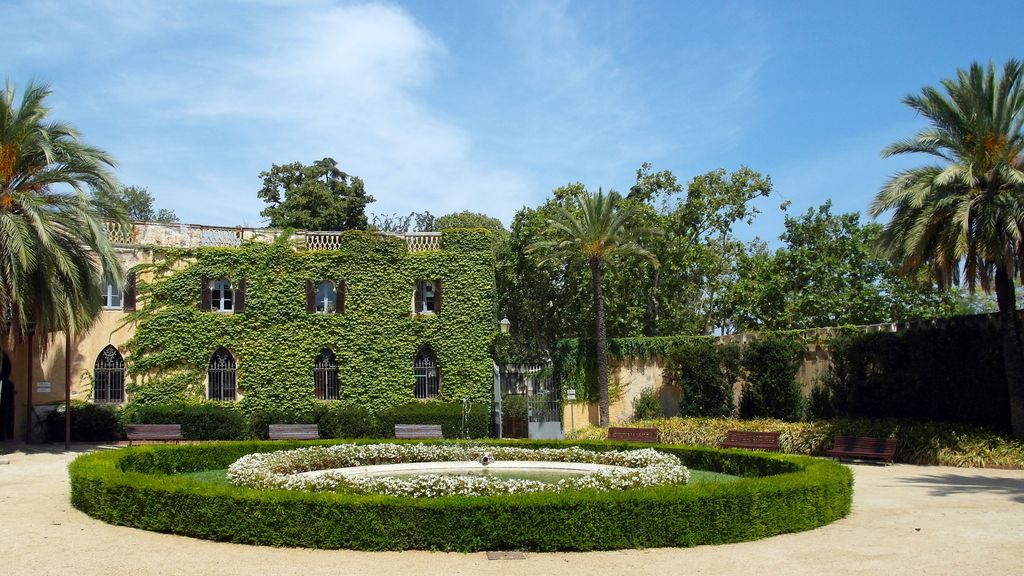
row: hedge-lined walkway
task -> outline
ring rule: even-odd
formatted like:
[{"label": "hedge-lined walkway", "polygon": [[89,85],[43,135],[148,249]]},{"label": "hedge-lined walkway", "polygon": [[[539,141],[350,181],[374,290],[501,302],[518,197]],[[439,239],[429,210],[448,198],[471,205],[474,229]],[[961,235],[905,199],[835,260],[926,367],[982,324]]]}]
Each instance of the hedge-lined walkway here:
[{"label": "hedge-lined walkway", "polygon": [[852,516],[820,529],[741,544],[678,549],[528,555],[527,560],[488,561],[483,553],[469,554],[414,552],[367,553],[363,552],[279,549],[217,543],[112,526],[89,518],[69,505],[66,465],[77,454],[33,449],[30,453],[20,449],[0,455],[0,489],[0,540],[3,544],[4,570],[14,574],[102,574],[106,573],[236,575],[262,574],[301,575],[362,573],[367,574],[543,574],[569,570],[598,571],[603,574],[675,574],[681,570],[695,574],[889,574],[1007,574],[1020,572],[1024,539],[1024,471],[906,466],[854,466],[856,481]]}]

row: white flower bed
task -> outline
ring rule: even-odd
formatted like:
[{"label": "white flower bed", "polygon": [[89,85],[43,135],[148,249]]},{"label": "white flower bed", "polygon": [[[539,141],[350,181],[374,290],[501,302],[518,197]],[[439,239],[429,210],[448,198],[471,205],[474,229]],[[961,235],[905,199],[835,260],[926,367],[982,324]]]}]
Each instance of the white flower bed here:
[{"label": "white flower bed", "polygon": [[[561,449],[532,449],[500,446],[470,447],[452,445],[386,444],[342,444],[246,455],[229,467],[227,477],[232,484],[251,488],[326,491],[340,491],[359,494],[376,493],[396,496],[429,497],[451,495],[479,496],[546,491],[558,492],[573,490],[619,490],[669,484],[686,484],[690,473],[675,457],[650,449],[596,452],[573,447]],[[579,462],[625,467],[627,470],[604,470],[551,483],[520,479],[502,479],[489,476],[453,476],[426,474],[406,479],[386,476],[349,476],[329,470],[346,467],[421,462],[468,461],[477,459],[485,452],[502,461],[534,461]],[[328,469],[321,475],[307,476],[297,473]]]}]

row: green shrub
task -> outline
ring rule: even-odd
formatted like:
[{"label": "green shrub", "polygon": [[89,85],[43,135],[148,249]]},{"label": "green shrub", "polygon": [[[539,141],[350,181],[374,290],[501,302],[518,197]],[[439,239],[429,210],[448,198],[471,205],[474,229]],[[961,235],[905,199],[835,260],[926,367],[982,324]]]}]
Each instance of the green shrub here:
[{"label": "green shrub", "polygon": [[[492,550],[582,550],[690,546],[744,541],[817,527],[848,515],[852,497],[852,475],[847,468],[826,460],[679,446],[657,446],[694,468],[748,476],[740,482],[659,487],[615,492],[542,493],[488,497],[447,497],[423,499],[294,491],[259,491],[209,483],[167,474],[223,468],[246,453],[309,445],[302,443],[235,442],[189,446],[154,446],[84,455],[70,465],[72,505],[86,514],[111,523],[202,538],[263,545],[374,550],[429,549],[465,551]],[[636,445],[585,442],[574,443],[591,450],[603,450]],[[515,446],[565,446],[559,442],[518,442]]]},{"label": "green shrub", "polygon": [[742,362],[747,375],[740,414],[745,418],[774,418],[790,421],[799,421],[803,416],[801,388],[796,376],[800,368],[805,345],[793,337],[777,334],[769,334],[762,339],[753,341],[744,348]]},{"label": "green shrub", "polygon": [[732,411],[732,380],[727,380],[722,357],[718,348],[711,339],[694,339],[679,342],[671,347],[665,359],[664,375],[666,384],[677,386],[681,389],[680,414],[687,416],[729,416]]},{"label": "green shrub", "polygon": [[646,387],[631,402],[633,410],[633,421],[658,418],[664,416],[659,395],[653,387]]},{"label": "green shrub", "polygon": [[894,333],[847,334],[829,343],[833,366],[825,382],[829,390],[829,409],[837,415],[855,418],[912,418],[955,422],[1010,431],[1008,390],[1005,378],[998,325],[985,316],[950,319],[936,326],[918,327]]},{"label": "green shrub", "polygon": [[[269,424],[309,424],[318,423],[316,416],[316,407],[310,406],[303,408],[284,408],[273,410],[259,409],[251,411],[246,417],[248,434],[251,438],[265,439],[269,438]],[[320,433],[324,437],[322,429]]]},{"label": "green shrub", "polygon": [[[897,439],[896,461],[911,464],[957,466],[990,466],[1024,468],[1024,442],[989,430],[958,424],[908,420],[893,420],[841,419],[810,422],[786,422],[774,419],[757,419],[751,420],[696,418],[671,418],[636,422],[634,426],[658,428],[660,441],[669,444],[716,447],[724,440],[728,430],[780,432],[780,449],[786,453],[817,456],[824,456],[836,435],[879,437],[892,437]],[[606,438],[606,428],[588,427],[577,432],[576,438],[591,440]]]},{"label": "green shrub", "polygon": [[527,418],[527,407],[526,396],[522,394],[506,394],[502,399],[501,411],[503,417],[514,418]]},{"label": "green shrub", "polygon": [[379,428],[373,415],[366,409],[355,404],[340,402],[334,402],[320,405],[315,412],[315,418],[320,430],[321,438],[369,438],[379,435]]},{"label": "green shrub", "polygon": [[463,427],[463,411],[461,403],[450,403],[431,401],[405,404],[384,411],[378,415],[378,436],[384,438],[394,437],[394,424],[441,424],[444,437],[452,439],[468,437],[473,438],[485,438],[490,436],[491,410],[490,405],[469,403],[465,431]]},{"label": "green shrub", "polygon": [[126,409],[125,417],[127,423],[154,424],[169,424],[176,423],[181,425],[183,437],[188,440],[236,440],[246,438],[247,434],[245,419],[236,404],[224,402],[205,402],[199,403],[159,404],[133,405]]},{"label": "green shrub", "polygon": [[[72,401],[71,424],[71,441],[110,441],[119,440],[123,435],[123,428],[119,422],[116,408],[109,406],[80,401]],[[51,442],[62,442],[65,438],[65,413],[64,404],[60,403],[55,410],[46,415],[47,440]]]}]

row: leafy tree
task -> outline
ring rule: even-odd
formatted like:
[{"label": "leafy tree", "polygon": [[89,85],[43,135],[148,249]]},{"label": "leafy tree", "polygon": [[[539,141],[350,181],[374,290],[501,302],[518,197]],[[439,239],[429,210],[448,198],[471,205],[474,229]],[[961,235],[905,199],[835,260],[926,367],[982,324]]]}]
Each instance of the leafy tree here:
[{"label": "leafy tree", "polygon": [[441,216],[436,219],[435,225],[438,230],[457,228],[483,228],[492,231],[496,237],[506,237],[508,233],[503,224],[499,219],[482,214],[468,211],[464,211],[456,213],[452,213]]},{"label": "leafy tree", "polygon": [[741,416],[745,418],[767,417],[791,421],[801,420],[803,412],[801,389],[796,377],[801,365],[802,357],[805,347],[801,342],[793,338],[777,334],[769,334],[762,339],[756,340],[747,345],[742,354],[742,364],[746,374],[743,398],[741,402]]},{"label": "leafy tree", "polygon": [[779,237],[785,246],[772,253],[764,243],[754,242],[739,256],[738,277],[729,290],[728,314],[737,330],[774,330],[888,322],[947,316],[967,312],[965,301],[953,290],[935,288],[931,283],[914,275],[899,276],[897,267],[876,253],[874,246],[882,227],[876,224],[863,225],[857,212],[836,215],[831,212],[831,201],[798,217],[786,217],[785,232]]},{"label": "leafy tree", "polygon": [[93,193],[95,203],[104,207],[111,207],[115,210],[125,213],[130,220],[147,221],[165,223],[178,223],[179,219],[173,210],[167,209],[154,210],[154,198],[146,188],[137,186],[123,186],[112,192],[100,190]]},{"label": "leafy tree", "polygon": [[437,218],[428,211],[422,212],[412,212],[407,215],[394,214],[386,215],[376,214],[372,215],[369,228],[377,231],[398,234],[405,234],[411,232],[434,232],[440,230],[436,225]]},{"label": "leafy tree", "polygon": [[619,197],[614,191],[606,195],[601,191],[596,194],[585,194],[579,198],[578,214],[562,208],[556,217],[548,220],[556,239],[538,242],[527,248],[528,252],[540,254],[540,261],[562,261],[572,267],[583,264],[590,268],[595,324],[597,374],[599,393],[599,425],[604,427],[609,425],[608,363],[604,305],[602,295],[602,273],[605,266],[618,262],[620,258],[635,257],[644,258],[656,265],[658,260],[638,243],[637,238],[645,232],[651,232],[635,227],[631,221],[633,213],[628,205],[618,206]]},{"label": "leafy tree", "polygon": [[984,291],[995,289],[999,311],[1005,371],[1009,390],[1011,421],[1015,436],[1024,439],[1024,352],[1013,277],[1022,271],[1024,223],[1024,94],[1021,62],[1012,58],[1004,65],[1001,76],[991,62],[986,68],[975,62],[966,70],[958,70],[956,78],[942,80],[942,88],[924,87],[920,94],[905,97],[903,102],[929,121],[929,126],[910,138],[898,141],[882,151],[884,157],[921,152],[934,158],[938,163],[902,171],[887,181],[870,206],[873,217],[892,211],[892,217],[880,237],[880,247],[903,264],[903,271],[915,271],[923,262],[941,285],[951,285],[962,279],[972,292],[979,284]]},{"label": "leafy tree", "polygon": [[116,181],[110,170],[115,163],[106,152],[81,142],[78,133],[71,125],[50,119],[50,110],[43,101],[52,93],[48,86],[29,84],[16,105],[16,89],[8,83],[0,93],[0,265],[0,310],[10,315],[9,328],[19,337],[27,337],[32,327],[38,334],[50,334],[57,331],[85,332],[98,313],[101,305],[101,280],[105,274],[121,281],[123,272],[105,231],[100,210],[84,192],[110,193],[116,190]]},{"label": "leafy tree", "polygon": [[261,215],[270,219],[270,227],[320,231],[340,231],[367,228],[366,205],[374,201],[373,197],[365,194],[363,181],[340,170],[333,158],[325,158],[307,166],[298,162],[282,165],[273,165],[270,171],[260,172],[264,187],[258,192],[258,197],[271,205],[262,211]]}]

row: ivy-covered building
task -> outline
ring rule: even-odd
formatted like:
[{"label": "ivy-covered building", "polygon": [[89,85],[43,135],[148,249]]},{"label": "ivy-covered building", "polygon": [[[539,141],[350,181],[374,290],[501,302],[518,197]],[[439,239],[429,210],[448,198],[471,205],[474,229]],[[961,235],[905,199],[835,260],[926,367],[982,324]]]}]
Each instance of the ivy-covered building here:
[{"label": "ivy-covered building", "polygon": [[[494,258],[489,232],[481,229],[397,235],[362,232],[301,232],[285,237],[274,230],[135,223],[130,230],[111,225],[110,232],[130,273],[126,287],[107,284],[103,313],[89,333],[72,339],[70,371],[72,399],[111,404],[198,400],[236,402],[244,410],[300,410],[318,402],[352,402],[375,412],[407,402],[433,400],[491,402],[493,377],[490,346],[497,329],[494,283]],[[0,410],[4,436],[25,437],[42,411],[64,398],[66,365],[63,335],[57,335],[42,355],[36,345],[5,346],[2,375],[14,384],[13,405]]]}]

